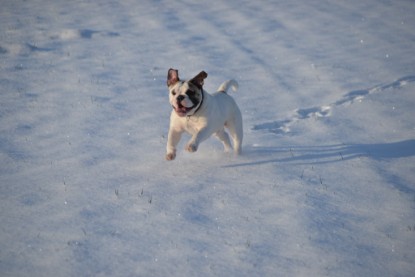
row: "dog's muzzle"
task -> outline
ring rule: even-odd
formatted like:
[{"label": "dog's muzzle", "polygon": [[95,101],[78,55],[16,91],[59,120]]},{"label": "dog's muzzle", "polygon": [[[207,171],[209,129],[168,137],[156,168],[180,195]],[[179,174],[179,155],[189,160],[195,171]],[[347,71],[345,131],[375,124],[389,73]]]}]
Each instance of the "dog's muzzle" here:
[{"label": "dog's muzzle", "polygon": [[194,107],[195,106],[190,107],[186,107],[180,104],[179,103],[177,107],[173,106],[172,106],[176,113],[180,116],[186,116],[188,112],[190,112]]},{"label": "dog's muzzle", "polygon": [[177,101],[177,105],[175,107],[173,104],[173,108],[178,115],[184,117],[182,116],[186,116],[188,112],[189,112],[196,106],[192,105],[191,107],[187,107],[181,104],[181,103],[185,98],[186,97],[179,95],[176,100]]}]

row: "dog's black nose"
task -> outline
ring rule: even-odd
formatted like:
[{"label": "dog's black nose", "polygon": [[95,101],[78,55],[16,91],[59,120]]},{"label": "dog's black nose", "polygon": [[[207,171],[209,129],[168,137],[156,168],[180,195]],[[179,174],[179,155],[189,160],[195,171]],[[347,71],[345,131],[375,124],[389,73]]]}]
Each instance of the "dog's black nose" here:
[{"label": "dog's black nose", "polygon": [[176,98],[178,102],[180,102],[184,100],[186,98],[182,95],[180,95]]}]

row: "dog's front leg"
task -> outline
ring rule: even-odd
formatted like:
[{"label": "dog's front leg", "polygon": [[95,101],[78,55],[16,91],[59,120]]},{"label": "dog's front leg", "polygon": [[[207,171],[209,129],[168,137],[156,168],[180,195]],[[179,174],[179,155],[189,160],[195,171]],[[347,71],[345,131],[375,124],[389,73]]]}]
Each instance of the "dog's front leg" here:
[{"label": "dog's front leg", "polygon": [[189,142],[186,146],[186,150],[190,152],[196,152],[200,143],[208,138],[211,134],[210,130],[206,127],[204,127],[195,134],[193,136]]},{"label": "dog's front leg", "polygon": [[167,149],[166,160],[174,160],[176,156],[176,147],[180,140],[181,139],[182,131],[174,130],[176,129],[171,128],[169,131],[168,136]]}]

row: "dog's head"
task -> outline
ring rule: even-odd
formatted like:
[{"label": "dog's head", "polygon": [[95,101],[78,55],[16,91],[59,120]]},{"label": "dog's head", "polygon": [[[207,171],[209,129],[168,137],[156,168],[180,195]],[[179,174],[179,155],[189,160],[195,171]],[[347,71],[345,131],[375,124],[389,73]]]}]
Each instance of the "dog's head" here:
[{"label": "dog's head", "polygon": [[188,81],[182,81],[179,79],[178,70],[174,69],[169,69],[167,77],[167,87],[168,85],[170,103],[178,116],[182,117],[194,114],[199,108],[202,103],[203,99],[203,86],[204,80],[207,76],[206,72],[202,71],[192,79]]}]

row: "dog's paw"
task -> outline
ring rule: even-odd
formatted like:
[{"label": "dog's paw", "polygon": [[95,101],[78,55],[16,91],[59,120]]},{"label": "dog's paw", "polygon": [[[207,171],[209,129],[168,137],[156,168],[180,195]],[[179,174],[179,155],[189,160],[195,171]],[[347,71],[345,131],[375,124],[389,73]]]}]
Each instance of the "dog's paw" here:
[{"label": "dog's paw", "polygon": [[197,145],[193,143],[189,143],[186,147],[186,150],[189,152],[196,152],[198,147]]},{"label": "dog's paw", "polygon": [[171,161],[175,159],[176,155],[176,153],[172,152],[174,153],[167,153],[165,158],[166,158],[167,161]]}]

